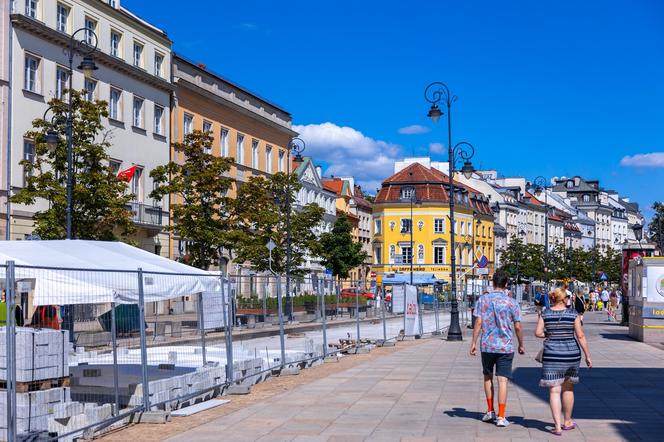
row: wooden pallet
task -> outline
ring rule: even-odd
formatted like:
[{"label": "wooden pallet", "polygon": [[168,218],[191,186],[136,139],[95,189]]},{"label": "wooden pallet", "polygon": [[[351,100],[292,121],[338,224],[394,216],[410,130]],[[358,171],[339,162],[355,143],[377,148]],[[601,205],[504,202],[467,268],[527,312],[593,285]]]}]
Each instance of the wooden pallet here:
[{"label": "wooden pallet", "polygon": [[[68,376],[67,377],[63,377],[44,380],[25,382],[16,382],[16,389],[17,393],[23,393],[47,390],[52,388],[69,387],[72,379]],[[6,380],[0,380],[0,389],[7,389],[7,384]]]}]

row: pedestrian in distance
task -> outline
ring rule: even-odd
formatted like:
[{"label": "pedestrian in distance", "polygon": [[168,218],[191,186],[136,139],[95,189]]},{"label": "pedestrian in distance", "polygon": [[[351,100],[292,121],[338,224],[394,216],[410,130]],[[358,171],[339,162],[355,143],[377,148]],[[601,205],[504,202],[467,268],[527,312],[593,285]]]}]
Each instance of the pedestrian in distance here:
[{"label": "pedestrian in distance", "polygon": [[[525,354],[521,321],[521,314],[517,301],[507,295],[507,285],[509,277],[506,272],[499,270],[494,273],[493,280],[493,291],[480,297],[475,306],[474,314],[477,318],[474,325],[470,354],[474,356],[477,354],[477,341],[480,336],[480,348],[485,392],[487,404],[487,411],[481,420],[485,422],[495,422],[498,427],[505,427],[510,424],[505,415],[505,410],[507,398],[508,382],[512,377],[512,366],[514,355],[514,333],[518,341],[518,353]],[[494,369],[498,387],[498,411],[497,416],[494,407]]]},{"label": "pedestrian in distance", "polygon": [[600,298],[603,304],[604,308],[608,308],[610,297],[608,290],[605,288],[603,288],[600,295]]},{"label": "pedestrian in distance", "polygon": [[588,368],[592,368],[591,356],[580,319],[576,310],[566,308],[566,293],[564,289],[558,288],[551,293],[551,307],[544,311],[538,321],[535,332],[536,337],[545,338],[543,346],[542,359],[542,376],[539,383],[540,387],[549,388],[549,396],[550,406],[555,427],[551,431],[552,435],[561,436],[563,430],[572,430],[577,427],[572,418],[572,413],[574,402],[574,384],[579,383],[579,370],[582,350]]}]

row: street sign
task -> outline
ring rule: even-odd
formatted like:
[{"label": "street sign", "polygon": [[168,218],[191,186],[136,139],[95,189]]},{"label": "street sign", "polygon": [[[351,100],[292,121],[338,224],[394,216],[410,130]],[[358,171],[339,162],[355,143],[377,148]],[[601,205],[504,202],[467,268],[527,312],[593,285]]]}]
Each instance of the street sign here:
[{"label": "street sign", "polygon": [[370,277],[372,278],[376,278],[376,272],[372,271],[370,273]]},{"label": "street sign", "polygon": [[476,274],[479,275],[488,275],[489,271],[489,269],[485,267],[481,267],[477,269]]},{"label": "street sign", "polygon": [[606,281],[608,280],[608,276],[605,274],[607,273],[601,272],[600,277],[599,276],[600,281]]},{"label": "street sign", "polygon": [[267,249],[271,252],[276,248],[276,244],[271,238],[266,245]]},{"label": "street sign", "polygon": [[485,268],[488,266],[489,262],[486,256],[482,255],[477,264],[479,268]]},{"label": "street sign", "polygon": [[332,276],[333,275],[333,271],[330,269],[326,268],[325,270],[325,274],[328,276]]}]

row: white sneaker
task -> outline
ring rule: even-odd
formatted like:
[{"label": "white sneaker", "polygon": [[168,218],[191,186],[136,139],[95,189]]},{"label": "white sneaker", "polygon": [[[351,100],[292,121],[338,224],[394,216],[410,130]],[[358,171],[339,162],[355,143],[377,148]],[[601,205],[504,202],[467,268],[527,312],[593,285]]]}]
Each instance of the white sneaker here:
[{"label": "white sneaker", "polygon": [[496,420],[496,426],[501,427],[506,427],[511,424],[510,423],[506,418],[502,417],[498,417]]},{"label": "white sneaker", "polygon": [[482,418],[482,422],[491,422],[495,421],[496,417],[495,413],[494,411],[490,411],[486,413],[485,414]]}]

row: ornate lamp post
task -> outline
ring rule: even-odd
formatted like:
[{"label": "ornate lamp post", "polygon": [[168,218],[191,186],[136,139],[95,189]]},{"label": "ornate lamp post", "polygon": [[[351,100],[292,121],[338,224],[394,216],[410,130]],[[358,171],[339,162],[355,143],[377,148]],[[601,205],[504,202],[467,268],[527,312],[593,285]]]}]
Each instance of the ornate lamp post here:
[{"label": "ornate lamp post", "polygon": [[[65,133],[67,144],[67,184],[66,189],[67,195],[66,218],[66,239],[72,239],[73,193],[74,184],[73,179],[73,107],[71,96],[73,73],[73,67],[74,55],[77,54],[84,57],[76,69],[81,70],[86,78],[90,78],[94,71],[98,69],[94,60],[93,55],[97,48],[98,42],[98,38],[94,31],[84,27],[77,30],[71,35],[68,48],[66,52],[68,56],[68,90],[70,91],[67,95],[67,114],[64,120],[65,124]],[[47,132],[45,136],[45,141],[50,148],[55,148],[60,139],[58,132],[51,127]],[[84,38],[80,40],[76,36],[82,33],[86,34]],[[44,115],[44,119],[46,119],[46,114],[53,108],[49,106]],[[57,117],[55,116],[51,120],[52,124]]]},{"label": "ornate lamp post", "polygon": [[435,124],[445,114],[438,105],[441,101],[447,109],[448,139],[449,193],[451,260],[451,293],[452,297],[451,308],[451,320],[447,337],[448,341],[459,341],[463,339],[459,322],[459,316],[456,281],[456,251],[454,210],[455,200],[455,190],[453,177],[455,172],[456,161],[463,160],[461,171],[468,180],[474,172],[474,168],[470,160],[474,154],[474,148],[470,143],[463,141],[453,146],[451,128],[451,105],[458,97],[451,95],[448,86],[440,82],[433,82],[425,90],[425,98],[431,105],[428,115]]},{"label": "ornate lamp post", "polygon": [[549,187],[547,179],[542,176],[539,176],[534,179],[532,184],[535,186],[535,193],[539,196],[543,191],[544,193],[545,201],[544,205],[545,209],[545,242],[544,259],[545,281],[548,292],[549,270],[548,262],[549,250],[548,218],[549,211],[548,200],[548,194],[547,190]]}]

